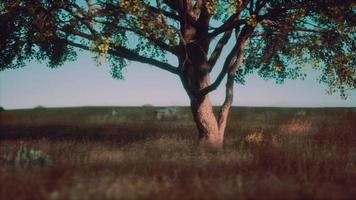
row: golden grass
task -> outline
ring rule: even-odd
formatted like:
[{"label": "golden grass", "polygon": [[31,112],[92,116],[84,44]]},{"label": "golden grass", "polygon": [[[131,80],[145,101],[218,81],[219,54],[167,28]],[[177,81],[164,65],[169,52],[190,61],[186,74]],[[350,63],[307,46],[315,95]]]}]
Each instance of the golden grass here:
[{"label": "golden grass", "polygon": [[281,126],[281,132],[284,134],[299,135],[310,134],[311,132],[312,127],[312,123],[309,121],[297,119],[294,119],[292,120],[286,124]]}]

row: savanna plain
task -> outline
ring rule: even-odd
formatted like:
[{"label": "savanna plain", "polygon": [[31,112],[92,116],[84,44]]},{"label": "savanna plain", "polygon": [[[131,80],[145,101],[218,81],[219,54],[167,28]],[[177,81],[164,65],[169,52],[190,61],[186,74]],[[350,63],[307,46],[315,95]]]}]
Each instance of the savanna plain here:
[{"label": "savanna plain", "polygon": [[210,149],[199,146],[195,126],[188,107],[177,107],[179,115],[184,116],[158,119],[155,112],[158,107],[91,107],[69,108],[42,108],[4,111],[0,112],[0,199],[6,200],[15,199],[66,199],[152,199],[156,200],[165,199],[342,199],[356,199],[356,108],[284,108],[234,107],[231,112],[226,132],[225,143],[223,149]]}]

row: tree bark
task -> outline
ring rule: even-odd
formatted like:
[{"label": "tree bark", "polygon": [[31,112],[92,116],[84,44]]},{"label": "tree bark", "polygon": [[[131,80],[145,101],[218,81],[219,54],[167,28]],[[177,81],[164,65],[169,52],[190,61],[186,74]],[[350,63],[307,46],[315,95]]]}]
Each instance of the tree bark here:
[{"label": "tree bark", "polygon": [[[209,73],[205,70],[194,70],[190,73],[187,73],[188,77],[182,78],[183,84],[187,91],[190,97],[192,114],[198,130],[199,132],[199,138],[202,144],[206,144],[210,146],[217,147],[221,147],[223,146],[225,130],[226,128],[228,116],[230,110],[233,102],[233,93],[234,79],[236,71],[242,63],[243,57],[243,53],[238,53],[235,60],[232,65],[229,69],[227,73],[226,89],[225,94],[225,99],[223,104],[220,109],[219,114],[217,119],[214,113],[212,105],[208,94],[202,95],[193,91],[200,91],[205,88],[211,85]],[[206,69],[203,67],[197,67],[193,68],[191,67],[188,69]],[[241,52],[241,48],[240,48],[238,52]],[[189,90],[194,86],[193,90]]]},{"label": "tree bark", "polygon": [[[210,80],[209,73],[196,73],[197,71],[194,73],[188,73],[182,79],[183,84],[190,98],[191,110],[198,132],[199,139],[201,144],[205,146],[222,147],[223,143],[223,134],[219,129],[218,122],[215,115],[213,111],[213,107],[211,103],[210,98],[208,94],[202,95],[196,92],[210,85]],[[191,66],[190,69],[194,69]]]},{"label": "tree bark", "polygon": [[[227,123],[228,115],[232,104],[234,79],[235,73],[242,61],[243,57],[242,53],[244,44],[247,40],[252,28],[249,27],[244,29],[240,35],[240,30],[236,30],[237,41],[233,48],[227,57],[221,72],[212,85],[211,83],[209,73],[215,63],[214,58],[209,61],[207,59],[207,53],[209,48],[210,40],[207,36],[208,32],[207,26],[204,22],[204,20],[199,20],[198,26],[204,27],[202,28],[196,28],[193,26],[186,26],[182,30],[182,40],[178,55],[179,61],[180,77],[184,87],[190,97],[192,114],[198,130],[200,143],[215,147],[223,147],[224,135]],[[214,114],[212,105],[208,93],[216,89],[223,79],[227,74],[226,93],[225,100],[221,108],[218,118]],[[226,43],[231,34],[230,32],[219,42]],[[217,53],[221,50],[217,49]]]},{"label": "tree bark", "polygon": [[198,129],[200,142],[204,145],[221,148],[223,146],[225,131],[227,123],[228,115],[232,105],[233,99],[234,74],[230,73],[227,78],[226,87],[226,95],[225,100],[219,112],[218,118],[216,118],[213,111],[213,107],[210,100],[209,95],[206,95],[199,98],[191,98],[191,108],[194,120]]},{"label": "tree bark", "polygon": [[201,144],[216,147],[222,147],[223,143],[223,135],[219,130],[218,124],[216,118],[214,114],[212,105],[208,94],[204,96],[200,97],[195,97],[191,99],[191,108],[194,120],[196,124],[199,133],[199,137]]},{"label": "tree bark", "polygon": [[217,119],[213,111],[213,107],[210,100],[209,95],[205,95],[201,97],[191,98],[191,108],[194,120],[196,124],[199,134],[200,143],[206,146],[207,145],[213,147],[221,148],[223,146],[225,130],[226,128],[228,116],[232,104],[233,98],[233,93],[234,75],[232,74],[228,76],[226,86],[226,95],[225,100],[221,108]]},{"label": "tree bark", "polygon": [[233,92],[234,78],[234,74],[229,74],[227,78],[225,100],[220,110],[218,119],[219,133],[220,134],[223,139],[227,123],[228,116],[233,100]]}]

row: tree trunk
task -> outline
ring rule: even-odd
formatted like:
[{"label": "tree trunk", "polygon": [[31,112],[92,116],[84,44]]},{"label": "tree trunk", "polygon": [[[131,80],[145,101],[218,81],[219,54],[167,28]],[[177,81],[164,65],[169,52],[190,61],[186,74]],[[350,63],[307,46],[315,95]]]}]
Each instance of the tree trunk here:
[{"label": "tree trunk", "polygon": [[210,99],[208,95],[205,95],[204,97],[193,99],[191,101],[191,108],[194,120],[196,124],[197,128],[199,132],[199,138],[201,143],[204,144],[211,146],[217,147],[221,147],[223,144],[223,135],[219,130],[218,124],[216,118],[214,114],[212,105],[211,104]]},{"label": "tree trunk", "polygon": [[[220,148],[223,146],[224,134],[229,109],[231,105],[230,100],[228,103],[224,103],[224,108],[221,117],[217,120],[208,94],[202,93],[201,91],[211,85],[210,76],[209,74],[211,67],[207,59],[207,54],[210,40],[206,36],[208,29],[202,32],[200,28],[194,31],[186,31],[187,34],[182,34],[187,37],[184,41],[189,41],[193,40],[195,42],[185,43],[181,46],[179,60],[181,73],[179,74],[184,87],[190,99],[192,115],[199,133],[200,143],[206,146],[210,146]],[[192,37],[197,33],[196,37]]]},{"label": "tree trunk", "polygon": [[[208,23],[210,19],[209,15],[202,15],[195,26],[191,26],[184,23],[181,28],[182,34],[182,38],[178,56],[179,60],[180,77],[184,87],[190,98],[193,117],[199,132],[199,137],[202,143],[217,147],[222,147],[224,138],[224,133],[226,128],[229,111],[231,107],[233,98],[233,90],[235,73],[240,66],[243,60],[243,52],[244,46],[253,31],[254,27],[248,26],[241,31],[236,28],[236,43],[224,62],[222,69],[216,80],[211,84],[209,74],[216,60],[207,59],[207,55],[209,50],[210,39],[208,35]],[[214,114],[212,105],[209,98],[208,93],[216,89],[223,79],[227,74],[226,91],[225,101],[221,107],[218,119]],[[227,42],[226,38],[230,37],[231,33],[228,33],[225,39],[219,41],[220,45]],[[221,49],[217,47],[218,56]]]},{"label": "tree trunk", "polygon": [[[230,71],[227,77],[226,88],[226,95],[225,100],[220,110],[218,119],[214,114],[212,105],[208,94],[201,96],[190,93],[191,105],[191,109],[195,123],[199,132],[199,139],[202,144],[219,148],[223,146],[224,139],[224,135],[227,123],[228,115],[232,104],[233,98],[233,90],[235,69],[234,71]],[[199,77],[198,86],[195,90],[200,90],[210,85],[210,78],[208,72],[203,75],[199,76],[190,77],[191,80],[197,80],[197,77]],[[186,88],[187,82],[183,82],[183,84],[186,83],[185,86]]]},{"label": "tree trunk", "polygon": [[[195,121],[199,134],[200,143],[204,145],[216,147],[222,147],[223,143],[223,132],[220,131],[217,119],[213,111],[213,107],[211,103],[210,98],[208,94],[201,96],[197,94],[190,94],[191,105],[191,109],[194,121]],[[205,73],[204,75],[192,77],[191,76],[192,80],[198,80],[198,82],[196,90],[202,89],[210,85],[210,78],[208,73]]]}]

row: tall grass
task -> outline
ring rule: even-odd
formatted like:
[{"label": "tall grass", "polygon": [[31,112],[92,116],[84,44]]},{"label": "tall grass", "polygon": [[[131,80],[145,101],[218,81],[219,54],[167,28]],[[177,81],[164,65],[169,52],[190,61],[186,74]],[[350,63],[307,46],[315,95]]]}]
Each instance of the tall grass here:
[{"label": "tall grass", "polygon": [[[154,121],[154,108],[116,108],[121,118],[120,123],[110,119],[95,121],[111,112],[112,108],[74,108],[72,109],[59,109],[8,111],[0,114],[0,155],[6,155],[11,152],[16,152],[22,143],[46,153],[52,161],[51,165],[28,165],[19,169],[2,157],[0,161],[0,199],[353,199],[356,195],[356,109],[297,109],[257,108],[234,108],[231,114],[224,147],[220,150],[201,149],[198,145],[194,125],[190,119],[179,121]],[[189,112],[187,108],[182,108],[184,112]]]}]

